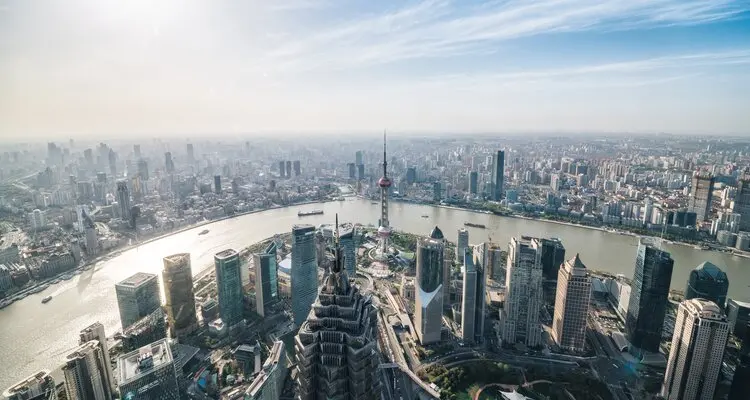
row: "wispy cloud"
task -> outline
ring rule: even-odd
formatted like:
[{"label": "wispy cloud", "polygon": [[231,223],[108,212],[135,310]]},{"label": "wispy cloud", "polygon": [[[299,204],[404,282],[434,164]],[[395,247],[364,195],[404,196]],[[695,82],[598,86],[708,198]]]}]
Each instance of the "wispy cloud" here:
[{"label": "wispy cloud", "polygon": [[330,27],[312,35],[283,43],[268,56],[267,63],[280,70],[313,69],[317,67],[340,68],[390,63],[409,59],[449,57],[459,55],[491,52],[504,42],[514,39],[555,33],[603,30],[626,30],[678,25],[696,25],[745,16],[750,8],[750,3],[743,1],[719,0],[710,1],[694,0],[546,0],[532,3],[518,0],[497,1],[476,6],[467,6],[457,0],[425,0],[399,9],[373,15],[362,16],[347,22]]},{"label": "wispy cloud", "polygon": [[331,2],[326,0],[273,0],[269,6],[270,11],[297,11],[315,9],[324,8],[331,5]]}]

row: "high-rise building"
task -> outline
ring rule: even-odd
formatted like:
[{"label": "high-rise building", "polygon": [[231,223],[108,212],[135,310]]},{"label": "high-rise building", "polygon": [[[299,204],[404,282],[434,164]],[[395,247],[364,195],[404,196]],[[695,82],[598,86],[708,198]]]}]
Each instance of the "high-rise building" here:
[{"label": "high-rise building", "polygon": [[541,248],[535,246],[535,243],[522,239],[512,238],[509,247],[509,251],[507,259],[506,286],[506,299],[502,321],[502,333],[503,341],[509,343],[523,343],[530,347],[535,347],[541,344],[541,326],[539,322],[539,315],[543,294],[542,281]]},{"label": "high-rise building", "polygon": [[414,325],[418,339],[422,345],[441,341],[443,303],[444,267],[444,242],[441,236],[434,238],[419,238],[417,244],[416,264]]},{"label": "high-rise building", "polygon": [[565,248],[560,240],[556,238],[549,239],[543,238],[532,238],[531,240],[537,244],[534,245],[542,250],[541,258],[543,277],[547,280],[558,280],[558,272],[561,266],[565,261]]},{"label": "high-rise building", "polygon": [[281,397],[284,386],[284,381],[288,372],[288,365],[286,352],[284,343],[281,341],[275,341],[266,361],[263,365],[262,369],[245,392],[245,399],[250,400],[276,400]]},{"label": "high-rise building", "polygon": [[171,349],[165,338],[121,356],[117,360],[118,379],[120,395],[123,400],[134,399],[145,399],[176,400],[181,399],[175,364]]},{"label": "high-rise building", "polygon": [[469,247],[469,232],[464,228],[460,228],[458,231],[456,253],[456,263],[463,263],[465,258],[464,253],[465,253],[465,249]]},{"label": "high-rise building", "polygon": [[730,326],[730,330],[736,337],[745,337],[746,333],[745,330],[750,324],[750,302],[745,302],[729,298],[726,305],[726,310]]},{"label": "high-rise building", "polygon": [[471,171],[469,174],[469,190],[470,194],[477,194],[478,192],[478,172],[476,171]]},{"label": "high-rise building", "polygon": [[139,272],[116,284],[115,287],[122,327],[124,330],[132,324],[156,310],[161,305],[158,279],[157,275],[153,274]]},{"label": "high-rise building", "polygon": [[486,305],[485,300],[485,279],[483,267],[475,262],[472,250],[468,247],[463,250],[464,260],[464,269],[462,299],[461,316],[461,337],[463,341],[479,343],[483,335]]},{"label": "high-rise building", "polygon": [[173,173],[175,170],[174,163],[171,152],[165,152],[165,171],[169,174]]},{"label": "high-rise building", "polygon": [[141,148],[139,144],[135,144],[133,147],[134,151],[134,158],[136,159],[140,159],[142,155],[141,152]]},{"label": "high-rise building", "polygon": [[355,156],[355,164],[358,165],[363,165],[363,153],[360,149],[360,151],[356,151]]},{"label": "high-rise building", "polygon": [[162,308],[158,308],[154,312],[139,320],[122,331],[121,338],[121,347],[124,352],[130,352],[146,345],[167,337],[167,326],[165,313]]},{"label": "high-rise building", "polygon": [[504,151],[499,150],[492,156],[491,185],[491,191],[490,196],[491,200],[498,201],[502,200],[503,196],[504,182]]},{"label": "high-rise building", "polygon": [[292,264],[291,277],[292,309],[293,319],[296,326],[300,326],[305,320],[309,314],[311,305],[314,303],[317,289],[318,277],[318,269],[315,245],[315,228],[311,225],[295,225],[292,230]]},{"label": "high-rise building", "polygon": [[364,180],[365,176],[365,169],[363,164],[358,164],[357,167],[357,179],[360,180]]},{"label": "high-rise building", "polygon": [[261,316],[265,316],[265,311],[267,307],[277,301],[279,291],[277,271],[277,250],[275,242],[272,241],[262,252],[253,255],[255,278],[256,308],[257,313]]},{"label": "high-rise building", "polygon": [[353,277],[356,275],[357,265],[356,253],[357,247],[354,239],[357,234],[357,230],[355,226],[351,224],[344,224],[339,227],[339,236],[343,254],[345,267],[348,276]]},{"label": "high-rise building", "polygon": [[634,348],[632,349],[636,355],[640,355],[642,350],[654,353],[658,352],[666,310],[674,261],[668,252],[663,251],[655,247],[646,240],[642,239],[638,246],[634,275],[631,286],[631,291],[625,325],[627,338]]},{"label": "high-rise building", "polygon": [[120,208],[120,215],[122,220],[127,221],[130,219],[130,195],[129,190],[127,185],[127,181],[121,180],[116,183],[117,188],[116,193],[117,202]]},{"label": "high-rise building", "polygon": [[42,370],[16,383],[3,392],[3,397],[7,400],[57,400],[56,386],[54,379],[50,374],[50,370]]},{"label": "high-rise building", "polygon": [[108,162],[110,170],[110,174],[114,177],[118,176],[117,175],[117,156],[115,152],[111,149],[110,149],[108,153]]},{"label": "high-rise building", "polygon": [[725,272],[715,265],[709,262],[704,262],[691,271],[685,291],[685,299],[702,298],[715,302],[721,309],[725,306],[729,283],[728,278]]},{"label": "high-rise building", "polygon": [[691,191],[689,199],[689,206],[688,210],[696,213],[697,219],[699,222],[707,220],[710,215],[715,178],[711,175],[696,173],[692,176]]},{"label": "high-rise building", "polygon": [[282,159],[282,161],[279,161],[278,166],[279,164],[279,176],[280,178],[284,178],[285,176],[285,163]]},{"label": "high-rise building", "polygon": [[733,212],[741,215],[739,229],[741,231],[750,231],[750,173],[745,173],[738,179],[737,188],[734,201]]},{"label": "high-rise building", "polygon": [[148,181],[149,179],[149,175],[148,162],[144,159],[139,159],[137,163],[138,173],[138,175],[142,181]]},{"label": "high-rise building", "polygon": [[728,400],[745,400],[750,392],[750,323],[748,323],[744,331],[744,335],[741,336],[742,340],[739,358],[732,381]]},{"label": "high-rise building", "polygon": [[683,301],[678,308],[667,366],[660,395],[667,400],[690,400],[713,399],[722,364],[723,356],[729,332],[727,320],[725,314],[714,302],[703,299],[693,299]]},{"label": "high-rise building", "polygon": [[300,176],[301,172],[301,167],[300,162],[299,160],[295,160],[294,162],[293,160],[293,169],[296,177]]},{"label": "high-rise building", "polygon": [[181,253],[168,256],[163,258],[162,280],[164,285],[164,289],[166,301],[165,307],[169,322],[169,326],[173,337],[178,337],[192,332],[198,327],[193,284],[190,255],[189,253]]},{"label": "high-rise building", "polygon": [[217,286],[217,294],[219,305],[219,312],[222,319],[226,326],[231,327],[239,323],[243,320],[243,299],[241,275],[241,265],[239,253],[232,249],[226,249],[214,255]]},{"label": "high-rise building", "polygon": [[381,397],[378,370],[380,356],[377,350],[377,312],[369,296],[365,297],[360,293],[359,288],[351,283],[344,268],[342,251],[337,239],[334,248],[334,261],[329,274],[318,292],[317,298],[307,318],[301,325],[295,340],[297,368],[297,375],[295,383],[296,398],[302,400],[329,399],[377,399]]},{"label": "high-rise building", "polygon": [[288,178],[290,178],[292,173],[292,162],[288,160],[286,161],[285,162],[285,176]]},{"label": "high-rise building", "polygon": [[104,372],[103,376],[105,387],[110,393],[114,393],[115,387],[115,382],[110,359],[106,336],[103,324],[97,322],[80,331],[79,336],[79,345],[83,345],[91,341],[97,341],[101,352],[104,363],[102,368]]},{"label": "high-rise building", "polygon": [[378,181],[381,193],[381,212],[380,227],[378,228],[379,246],[379,252],[381,257],[386,257],[389,250],[389,240],[391,233],[391,229],[389,223],[388,204],[389,190],[392,184],[392,182],[387,175],[386,142],[386,137],[384,131],[383,164],[383,176]]},{"label": "high-rise building", "polygon": [[591,279],[578,254],[574,258],[566,261],[561,267],[557,281],[557,286],[552,331],[556,342],[561,348],[575,352],[583,352],[585,348],[587,318],[591,293]]},{"label": "high-rise building", "polygon": [[102,349],[97,340],[93,340],[81,345],[68,355],[62,369],[64,374],[66,394],[68,399],[84,400],[106,400],[113,399],[109,388],[107,387],[106,374],[106,368],[104,359]]},{"label": "high-rise building", "polygon": [[356,167],[354,163],[348,163],[347,165],[348,169],[349,179],[356,179]]},{"label": "high-rise building", "polygon": [[187,156],[187,160],[190,165],[194,164],[196,160],[195,157],[194,151],[194,147],[192,143],[187,143],[186,146]]},{"label": "high-rise building", "polygon": [[220,194],[222,193],[221,180],[221,176],[219,175],[215,175],[214,178],[214,190],[216,194]]}]

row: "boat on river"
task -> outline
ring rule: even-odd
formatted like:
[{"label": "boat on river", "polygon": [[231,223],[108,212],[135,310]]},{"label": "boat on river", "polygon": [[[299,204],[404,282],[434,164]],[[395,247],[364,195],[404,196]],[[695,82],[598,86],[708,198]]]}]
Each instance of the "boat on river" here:
[{"label": "boat on river", "polygon": [[45,304],[52,300],[52,296],[47,296],[40,301],[44,304]]},{"label": "boat on river", "polygon": [[202,231],[197,234],[199,235],[204,235],[210,232],[209,231],[208,229],[207,229],[206,229],[202,230]]},{"label": "boat on river", "polygon": [[312,210],[310,211],[299,211],[298,214],[299,217],[315,215],[320,215],[324,214],[324,211],[322,210]]},{"label": "boat on river", "polygon": [[470,227],[485,229],[486,229],[486,226],[483,224],[473,223],[469,222],[465,222],[464,225]]}]

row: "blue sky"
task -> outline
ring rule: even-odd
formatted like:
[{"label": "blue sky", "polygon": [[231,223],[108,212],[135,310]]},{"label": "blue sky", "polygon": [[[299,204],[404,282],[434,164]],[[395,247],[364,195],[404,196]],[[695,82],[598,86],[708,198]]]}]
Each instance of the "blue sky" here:
[{"label": "blue sky", "polygon": [[455,0],[376,1],[350,0],[129,0],[0,0],[0,136],[26,136],[121,134],[158,135],[212,133],[380,131],[383,127],[395,132],[665,132],[707,134],[749,134],[750,125],[750,1],[626,0],[459,1]]}]

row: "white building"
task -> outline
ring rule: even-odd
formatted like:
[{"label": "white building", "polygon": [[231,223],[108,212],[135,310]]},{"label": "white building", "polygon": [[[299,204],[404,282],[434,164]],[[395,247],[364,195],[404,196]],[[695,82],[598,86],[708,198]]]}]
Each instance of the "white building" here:
[{"label": "white building", "polygon": [[541,248],[537,248],[529,241],[512,238],[509,247],[506,276],[506,301],[501,323],[503,327],[502,340],[509,343],[522,343],[531,347],[539,346],[541,342],[541,326],[539,322],[539,315],[543,294],[542,281]]},{"label": "white building", "polygon": [[559,271],[553,322],[553,331],[554,339],[561,348],[576,352],[583,352],[585,347],[586,328],[588,311],[591,294],[591,278],[588,273],[585,266],[581,261],[577,253],[575,258],[565,261]]},{"label": "white building", "polygon": [[688,400],[713,399],[729,331],[726,315],[714,302],[703,299],[690,299],[682,302],[678,308],[671,348],[663,384],[660,395],[668,400]]},{"label": "white building", "polygon": [[32,230],[44,230],[47,226],[46,213],[38,209],[34,209],[29,215]]}]

